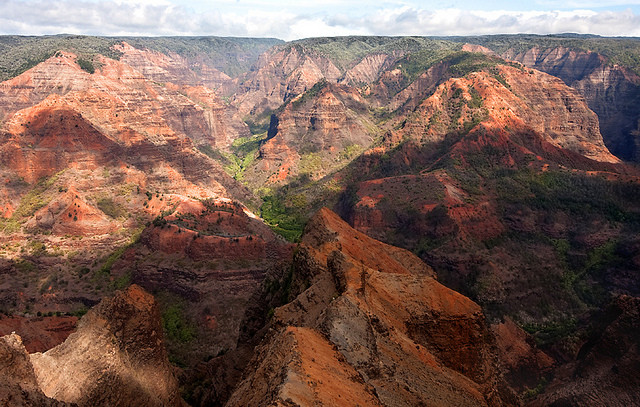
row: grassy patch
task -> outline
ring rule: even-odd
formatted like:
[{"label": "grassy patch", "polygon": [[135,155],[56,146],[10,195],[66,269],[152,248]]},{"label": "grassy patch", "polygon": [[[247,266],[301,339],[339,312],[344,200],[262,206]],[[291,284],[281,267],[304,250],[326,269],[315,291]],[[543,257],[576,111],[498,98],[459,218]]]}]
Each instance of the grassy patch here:
[{"label": "grassy patch", "polygon": [[262,217],[265,221],[274,231],[282,236],[289,241],[293,242],[298,241],[304,228],[305,220],[299,213],[292,208],[287,206],[279,195],[271,195],[263,198],[264,202],[260,209]]},{"label": "grassy patch", "polygon": [[171,341],[181,343],[187,343],[192,341],[196,336],[196,329],[193,325],[187,318],[182,303],[172,303],[162,313],[163,327],[167,338]]},{"label": "grassy patch", "polygon": [[555,343],[559,340],[567,337],[575,332],[577,324],[577,320],[574,318],[567,318],[545,323],[532,323],[523,325],[522,328],[534,337],[537,344],[542,347]]},{"label": "grassy patch", "polygon": [[433,52],[439,49],[459,49],[461,45],[448,41],[423,37],[403,37],[357,36],[314,38],[295,41],[286,44],[283,49],[297,47],[298,51],[320,55],[328,59],[339,69],[343,71],[355,65],[367,55],[400,53],[404,54],[426,50]]},{"label": "grassy patch", "polygon": [[227,155],[227,165],[225,165],[225,170],[237,180],[242,181],[244,178],[245,171],[254,163],[260,146],[266,138],[266,132],[252,137],[242,137],[234,140],[231,147],[233,154]]},{"label": "grassy patch", "polygon": [[100,210],[113,219],[124,218],[127,216],[127,212],[125,208],[121,205],[115,202],[110,198],[105,198],[98,199],[97,205]]},{"label": "grassy patch", "polygon": [[501,54],[509,50],[520,53],[535,47],[539,48],[541,53],[559,47],[569,48],[578,51],[593,51],[603,55],[608,58],[610,64],[624,65],[632,69],[636,74],[640,74],[640,41],[636,38],[612,38],[583,35],[539,35],[524,34],[520,35],[498,35],[467,37],[451,37],[446,39],[463,43],[471,43],[485,46]]}]

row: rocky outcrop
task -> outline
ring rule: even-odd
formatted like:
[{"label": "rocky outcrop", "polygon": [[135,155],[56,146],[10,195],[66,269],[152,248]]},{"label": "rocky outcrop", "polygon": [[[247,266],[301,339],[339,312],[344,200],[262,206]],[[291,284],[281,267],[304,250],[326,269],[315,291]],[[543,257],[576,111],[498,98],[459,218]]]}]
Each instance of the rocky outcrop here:
[{"label": "rocky outcrop", "polygon": [[340,79],[340,83],[356,87],[372,83],[378,79],[382,72],[393,64],[397,58],[387,54],[372,54],[366,56],[353,67],[346,71],[342,79]]},{"label": "rocky outcrop", "polygon": [[[232,79],[226,74],[204,63],[192,63],[186,58],[174,52],[163,53],[146,49],[136,48],[125,42],[113,46],[115,50],[122,53],[120,60],[143,74],[147,79],[161,83],[172,83],[178,85],[196,86],[203,85],[212,89],[217,89],[227,93],[233,86]],[[194,65],[198,68],[198,73],[193,69]]]},{"label": "rocky outcrop", "polygon": [[48,397],[82,406],[113,405],[131,406],[178,405],[182,403],[175,378],[164,346],[163,331],[159,310],[152,296],[137,286],[133,285],[110,300],[104,300],[81,319],[77,331],[68,337],[64,343],[42,354],[38,353],[30,355],[39,387]]},{"label": "rocky outcrop", "polygon": [[38,385],[34,371],[20,337],[16,333],[0,337],[0,403],[9,406],[22,406],[26,407],[35,406],[51,407],[74,406],[75,404],[67,403],[55,400],[45,396]]},{"label": "rocky outcrop", "polygon": [[591,109],[598,115],[604,142],[614,155],[626,160],[638,161],[639,147],[638,137],[640,114],[640,78],[624,66],[610,64],[605,57],[595,52],[577,50],[562,47],[548,49],[534,48],[518,53],[508,50],[503,56],[558,77],[582,94]]},{"label": "rocky outcrop", "polygon": [[25,108],[33,106],[51,95],[62,95],[74,91],[81,91],[87,89],[92,81],[91,75],[83,70],[77,65],[75,55],[67,52],[58,52],[56,55],[37,65],[25,73],[7,81],[0,83],[1,94],[0,103],[0,120],[6,120],[12,113]]},{"label": "rocky outcrop", "polygon": [[233,406],[297,405],[302,406],[324,405],[339,406],[381,406],[372,387],[365,384],[355,369],[345,361],[343,356],[335,350],[332,344],[318,332],[308,328],[298,327],[288,327],[275,338],[260,348],[255,359],[258,364],[247,380],[243,381],[226,405]]},{"label": "rocky outcrop", "polygon": [[[75,54],[59,53],[53,57],[17,77],[2,83],[3,95],[0,101],[0,116],[6,120],[15,112],[38,104],[52,94],[63,96],[64,105],[80,113],[102,132],[125,143],[129,141],[125,135],[132,130],[159,143],[166,137],[176,134],[183,137],[189,137],[197,144],[206,143],[217,147],[226,146],[236,137],[248,135],[248,129],[232,108],[224,104],[219,95],[209,90],[204,98],[200,95],[195,102],[184,95],[198,93],[193,91],[182,91],[183,86],[192,85],[189,81],[176,83],[153,81],[124,61],[117,61],[103,57],[99,58],[100,69],[92,75],[84,71],[77,65]],[[154,59],[150,57],[148,63],[154,67]]]},{"label": "rocky outcrop", "polygon": [[[385,242],[410,249],[438,269],[441,281],[478,301],[493,319],[506,315],[522,317],[518,321],[534,321],[546,318],[567,318],[559,310],[576,317],[582,313],[582,297],[573,296],[577,287],[558,284],[568,273],[590,267],[586,260],[609,241],[625,241],[618,247],[632,250],[620,258],[636,258],[635,232],[628,232],[624,220],[609,228],[604,215],[597,211],[583,216],[571,208],[589,208],[596,195],[608,202],[622,202],[619,208],[636,213],[635,191],[606,192],[625,181],[634,186],[637,181],[634,169],[624,165],[607,150],[597,129],[597,118],[578,93],[550,75],[516,66],[499,65],[446,80],[410,114],[398,116],[395,120],[398,130],[386,133],[380,146],[371,149],[332,178],[351,181],[335,208],[357,229]],[[585,277],[585,286],[635,295],[636,287],[629,278],[636,265],[629,261],[612,261],[588,271],[603,277]],[[517,379],[519,369],[533,371],[550,368],[536,365],[538,356],[533,351],[522,360],[509,362],[512,376]],[[554,246],[557,241],[570,246],[571,254],[560,254]],[[561,184],[546,184],[551,180],[563,180]],[[534,389],[538,383],[528,383]]]},{"label": "rocky outcrop", "polygon": [[520,391],[527,389],[533,389],[546,380],[546,376],[550,375],[555,364],[555,362],[552,358],[537,347],[533,338],[519,327],[512,319],[506,317],[503,321],[496,323],[491,326],[492,333],[496,339],[496,344],[502,369],[505,373],[505,378],[512,386]]},{"label": "rocky outcrop", "polygon": [[119,154],[119,145],[98,130],[79,113],[70,108],[57,96],[51,96],[36,107],[22,110],[5,124],[6,134],[0,150],[4,164],[29,183],[33,183],[43,177],[52,175],[72,165],[80,169],[93,169],[105,164]]},{"label": "rocky outcrop", "polygon": [[[171,83],[161,84],[150,81],[126,63],[102,57],[96,59],[97,72],[90,74],[79,68],[75,55],[60,52],[41,64],[3,84],[2,111],[5,119],[0,130],[0,156],[3,165],[0,169],[4,181],[0,187],[0,204],[4,217],[11,218],[13,228],[29,234],[35,231],[46,232],[45,244],[94,256],[104,250],[110,251],[127,240],[111,233],[122,228],[126,234],[173,204],[171,199],[164,200],[158,193],[205,198],[230,197],[249,203],[255,199],[249,191],[231,178],[217,162],[195,149],[204,144],[209,150],[227,148],[236,137],[248,135],[248,128],[238,117],[236,111],[222,102],[215,92],[202,86],[182,87]],[[80,243],[54,237],[79,235],[100,236]]]},{"label": "rocky outcrop", "polygon": [[[497,374],[488,332],[480,307],[467,298],[444,287],[436,281],[432,270],[409,252],[380,243],[352,229],[335,214],[323,208],[308,224],[297,254],[294,259],[294,268],[288,284],[290,303],[275,310],[270,331],[245,373],[244,378],[227,405],[245,405],[251,401],[263,400],[267,403],[286,403],[289,397],[304,406],[329,401],[334,405],[415,405],[432,403],[442,405],[498,405],[503,396],[512,403],[508,392],[499,395]],[[341,399],[332,390],[341,376],[341,383],[351,391],[340,391]],[[249,395],[243,389],[252,388],[255,393]]]}]

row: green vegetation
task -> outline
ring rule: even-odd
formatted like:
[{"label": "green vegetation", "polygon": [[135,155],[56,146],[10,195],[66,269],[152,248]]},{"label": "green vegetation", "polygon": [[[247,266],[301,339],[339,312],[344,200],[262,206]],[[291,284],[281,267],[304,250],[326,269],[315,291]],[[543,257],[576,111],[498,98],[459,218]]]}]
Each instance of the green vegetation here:
[{"label": "green vegetation", "polygon": [[526,400],[532,400],[544,391],[548,384],[547,379],[543,377],[539,382],[536,387],[532,389],[528,389],[523,392],[522,397]]},{"label": "green vegetation", "polygon": [[352,160],[358,156],[364,149],[364,148],[357,144],[352,144],[347,146],[340,152],[339,156],[340,160]]},{"label": "green vegetation", "polygon": [[145,48],[167,54],[175,53],[194,63],[192,69],[196,70],[199,65],[204,63],[221,71],[232,77],[237,76],[248,71],[257,60],[260,55],[275,45],[282,44],[282,40],[271,38],[210,37],[179,37],[123,37],[116,40],[123,40],[137,48]]},{"label": "green vegetation", "polygon": [[[135,230],[130,239],[129,243],[114,250],[104,261],[101,267],[93,273],[92,281],[95,283],[100,285],[106,281],[111,275],[111,270],[113,266],[121,257],[126,251],[138,242],[141,233],[143,229],[142,226]],[[116,288],[124,283],[124,279],[115,284],[113,288]],[[131,277],[127,277],[128,280]]]},{"label": "green vegetation", "polygon": [[97,205],[100,210],[113,219],[124,218],[127,216],[127,212],[123,206],[115,202],[111,198],[105,197],[97,200]]},{"label": "green vegetation", "polygon": [[127,287],[131,284],[131,274],[130,272],[126,272],[126,273],[119,277],[113,280],[112,285],[112,289],[117,290],[121,290]]},{"label": "green vegetation", "polygon": [[35,240],[31,240],[30,242],[29,240],[28,246],[30,250],[30,254],[35,257],[38,257],[43,256],[47,254],[47,249],[45,244],[41,242]]},{"label": "green vegetation", "polygon": [[272,113],[270,110],[257,117],[253,117],[247,116],[243,120],[249,127],[249,129],[252,135],[258,135],[266,133],[268,131],[270,124],[270,118]]},{"label": "green vegetation", "polygon": [[317,82],[299,98],[292,101],[291,105],[293,109],[297,109],[302,106],[308,101],[315,99],[319,94],[328,84],[325,78]]},{"label": "green vegetation", "polygon": [[92,74],[95,72],[95,68],[92,60],[81,58],[77,58],[77,62],[80,67],[80,68],[89,73]]},{"label": "green vegetation", "polygon": [[[277,233],[281,235],[289,241],[293,242],[298,241],[302,233],[306,219],[297,211],[290,206],[284,201],[283,195],[277,194],[264,197],[264,202],[260,209],[262,217],[269,226]],[[297,205],[302,201],[296,198]]]},{"label": "green vegetation", "polygon": [[57,35],[53,36],[0,36],[0,80],[5,80],[18,75],[51,57],[59,51],[67,51],[75,53],[78,57],[78,64],[86,71],[92,73],[95,69],[93,62],[95,56],[99,54],[114,59],[119,59],[121,54],[110,48],[120,41],[114,38],[71,35]]},{"label": "green vegetation", "polygon": [[409,54],[396,63],[396,67],[400,68],[404,76],[408,79],[408,83],[414,80],[422,73],[437,63],[442,61],[454,52],[450,46],[437,49],[425,49]]},{"label": "green vegetation", "polygon": [[591,176],[559,170],[548,171],[539,173],[529,169],[513,170],[501,169],[494,173],[497,190],[503,202],[518,203],[524,203],[535,209],[550,211],[565,211],[577,219],[586,219],[592,216],[604,216],[607,220],[615,222],[624,222],[635,227],[640,226],[640,214],[634,203],[634,199],[640,198],[640,185],[633,183],[612,181],[596,176]]},{"label": "green vegetation", "polygon": [[36,270],[36,266],[30,261],[25,259],[20,259],[14,264],[17,270],[21,272],[22,273],[32,272],[32,271]]},{"label": "green vegetation", "polygon": [[248,137],[241,137],[234,140],[231,147],[232,153],[227,153],[213,148],[209,145],[204,144],[197,147],[199,150],[206,155],[222,164],[225,171],[235,179],[241,181],[244,179],[244,173],[251,165],[255,160],[259,148],[261,144],[266,138],[266,133],[261,134]]},{"label": "green vegetation", "polygon": [[423,37],[405,37],[361,36],[346,36],[344,37],[332,37],[305,39],[291,42],[280,47],[285,48],[302,47],[329,59],[339,69],[343,71],[353,66],[366,56],[374,54],[410,53],[425,50],[433,52],[443,49],[460,49],[461,45],[453,42]]},{"label": "green vegetation", "polygon": [[325,160],[323,160],[323,155],[320,153],[316,153],[310,152],[301,155],[299,165],[299,171],[301,175],[308,175],[311,177],[316,173],[322,171]]},{"label": "green vegetation", "polygon": [[34,215],[36,211],[47,205],[53,197],[46,195],[47,190],[56,183],[59,177],[64,171],[64,170],[48,178],[43,178],[34,185],[30,191],[23,196],[18,207],[9,219],[0,219],[0,230],[3,230],[7,233],[13,233],[19,230],[23,222],[28,218]]},{"label": "green vegetation", "polygon": [[198,150],[209,157],[219,162],[224,165],[230,164],[231,162],[227,156],[219,150],[215,149],[208,144],[201,144],[197,146]]},{"label": "green vegetation", "polygon": [[446,63],[450,64],[449,71],[455,77],[464,77],[470,73],[485,70],[490,68],[494,68],[499,65],[509,65],[521,68],[520,64],[507,62],[501,58],[495,57],[480,53],[462,52],[462,51],[453,54],[444,60]]},{"label": "green vegetation", "polygon": [[106,277],[110,275],[112,266],[124,253],[129,246],[124,246],[117,249],[109,255],[103,264],[94,275],[94,279],[98,280],[99,279]]},{"label": "green vegetation", "polygon": [[575,332],[577,321],[575,318],[566,318],[566,319],[545,323],[535,323],[525,324],[521,327],[533,336],[538,346],[544,347],[558,341],[559,339],[564,338]]},{"label": "green vegetation", "polygon": [[187,318],[185,314],[184,308],[182,303],[172,303],[162,313],[163,327],[167,338],[171,341],[181,343],[187,343],[193,340],[196,336],[196,328]]},{"label": "green vegetation", "polygon": [[16,76],[51,57],[58,51],[69,51],[77,55],[80,67],[91,74],[95,71],[94,58],[99,54],[114,59],[119,59],[121,55],[110,47],[124,40],[136,48],[146,48],[167,54],[176,53],[194,62],[194,69],[197,69],[197,60],[201,60],[233,77],[249,70],[263,52],[282,41],[268,38],[177,37],[100,37],[73,35],[55,35],[53,36],[0,36],[0,80],[5,80]]},{"label": "green vegetation", "polygon": [[563,47],[581,51],[591,51],[599,53],[608,58],[610,64],[617,64],[626,66],[632,69],[636,74],[640,74],[640,38],[621,38],[601,37],[589,35],[527,35],[500,35],[465,37],[440,37],[441,39],[463,43],[470,43],[482,45],[491,49],[500,54],[510,50],[519,53],[527,51],[534,47],[538,47],[541,52],[558,47]]}]

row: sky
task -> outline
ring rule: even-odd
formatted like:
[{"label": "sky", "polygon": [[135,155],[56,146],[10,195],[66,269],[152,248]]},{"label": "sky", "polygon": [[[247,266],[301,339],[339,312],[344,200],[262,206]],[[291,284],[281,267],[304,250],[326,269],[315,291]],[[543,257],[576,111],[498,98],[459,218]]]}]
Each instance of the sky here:
[{"label": "sky", "polygon": [[59,33],[113,36],[132,35],[152,36],[167,35],[202,35],[256,37],[272,37],[288,40],[313,37],[353,35],[473,35],[511,33],[525,33],[548,34],[568,32],[609,36],[640,36],[640,0],[599,0],[459,1],[437,0],[433,1],[397,0],[366,1],[362,0],[326,0],[306,1],[284,0],[79,0],[0,0],[0,34],[39,35]]}]

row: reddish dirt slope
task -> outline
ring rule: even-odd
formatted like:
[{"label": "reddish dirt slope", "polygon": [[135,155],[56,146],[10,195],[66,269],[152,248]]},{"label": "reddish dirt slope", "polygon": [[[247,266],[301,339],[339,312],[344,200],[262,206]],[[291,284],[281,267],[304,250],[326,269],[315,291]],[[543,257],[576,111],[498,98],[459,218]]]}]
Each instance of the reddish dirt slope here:
[{"label": "reddish dirt slope", "polygon": [[[409,252],[379,243],[355,231],[328,209],[323,209],[309,222],[294,262],[294,270],[290,284],[292,294],[299,293],[291,303],[277,309],[271,322],[272,333],[263,343],[247,370],[245,378],[231,398],[229,405],[246,405],[250,397],[262,397],[282,403],[293,394],[305,401],[301,405],[311,405],[336,395],[327,394],[333,386],[333,372],[356,370],[357,376],[346,384],[353,389],[349,403],[333,400],[338,405],[417,405],[421,403],[444,405],[498,405],[502,397],[510,397],[508,392],[501,395],[496,392],[498,379],[489,342],[489,333],[479,306],[463,296],[440,285],[433,277],[433,271]],[[286,338],[308,338],[304,341],[297,339],[293,347],[287,347],[265,360],[260,357]],[[259,373],[268,366],[276,370],[284,369],[285,375],[265,377]],[[300,372],[313,372],[312,383],[295,379]],[[258,394],[249,394],[241,389],[258,388]],[[326,368],[322,369],[315,365],[321,361]]]}]

